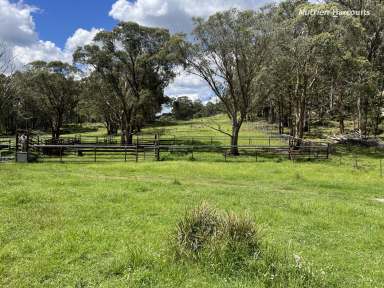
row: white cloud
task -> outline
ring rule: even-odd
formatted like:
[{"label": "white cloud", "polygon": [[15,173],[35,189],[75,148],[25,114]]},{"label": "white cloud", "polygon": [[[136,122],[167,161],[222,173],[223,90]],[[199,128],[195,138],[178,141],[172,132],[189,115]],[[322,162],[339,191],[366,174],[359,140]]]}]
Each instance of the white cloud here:
[{"label": "white cloud", "polygon": [[49,61],[58,60],[66,62],[71,62],[71,55],[66,54],[52,42],[48,41],[43,41],[39,40],[32,44],[27,46],[18,46],[18,45],[13,48],[13,54],[17,62],[22,65],[29,63],[33,61],[40,60]]},{"label": "white cloud", "polygon": [[132,21],[137,22],[143,25],[154,26],[158,26],[170,29],[173,32],[190,32],[192,28],[192,17],[207,17],[216,12],[226,10],[231,8],[246,9],[255,9],[267,2],[264,0],[213,0],[209,1],[205,0],[137,0],[133,2],[126,0],[117,0],[113,5],[109,15],[115,19],[121,21]]},{"label": "white cloud", "polygon": [[101,31],[101,29],[92,28],[90,31],[80,28],[75,31],[75,32],[72,36],[68,38],[66,42],[65,49],[68,52],[72,53],[79,47],[90,44],[93,40],[97,33]]},{"label": "white cloud", "polygon": [[165,95],[175,98],[182,96],[187,96],[192,99],[197,100],[199,99],[204,102],[208,101],[213,95],[211,91],[204,80],[199,77],[195,75],[191,75],[184,71],[180,71],[177,76],[174,80],[165,90]]},{"label": "white cloud", "polygon": [[[232,8],[245,9],[255,9],[265,4],[268,0],[136,0],[135,2],[126,0],[117,0],[112,7],[109,13],[110,16],[119,21],[131,21],[140,23],[142,25],[167,28],[173,33],[178,32],[190,33],[192,29],[193,25],[192,17],[201,17],[205,18],[217,12]],[[185,73],[181,73],[167,88],[165,92],[169,96],[175,97],[180,96],[188,96],[193,99],[200,99],[205,102],[213,95],[205,81],[195,76]]]},{"label": "white cloud", "polygon": [[11,3],[7,0],[0,0],[0,39],[6,42],[10,45],[27,45],[31,44],[37,40],[37,34],[35,31],[35,25],[32,16],[33,12],[37,11],[37,8],[27,5],[26,5],[21,2],[15,3]]},{"label": "white cloud", "polygon": [[53,42],[47,41],[38,40],[29,45],[23,46],[16,45],[13,49],[13,54],[16,60],[19,64],[24,65],[33,61],[39,60],[50,61],[59,60],[65,62],[72,63],[72,55],[76,48],[82,46],[86,45],[91,43],[95,35],[102,30],[94,28],[92,28],[90,32],[79,27],[72,36],[68,38],[64,49],[59,48]]},{"label": "white cloud", "polygon": [[93,28],[89,31],[80,28],[76,30],[72,36],[68,38],[64,49],[58,48],[54,42],[39,40],[33,17],[33,13],[39,10],[38,8],[25,4],[21,1],[13,3],[8,0],[0,0],[0,42],[4,42],[12,52],[16,67],[20,68],[24,65],[33,61],[40,60],[49,61],[58,60],[66,62],[71,62],[73,53],[78,46],[82,46],[90,43],[93,39],[100,29]]}]

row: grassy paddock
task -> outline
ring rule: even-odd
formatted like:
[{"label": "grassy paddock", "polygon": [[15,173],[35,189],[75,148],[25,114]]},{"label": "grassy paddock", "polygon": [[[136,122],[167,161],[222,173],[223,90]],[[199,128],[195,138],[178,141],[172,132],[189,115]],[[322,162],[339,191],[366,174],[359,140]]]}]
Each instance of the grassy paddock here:
[{"label": "grassy paddock", "polygon": [[372,165],[376,165],[377,159],[364,158],[358,170],[345,158],[341,164],[335,159],[325,162],[307,162],[295,163],[284,161],[277,164],[273,161],[259,162],[211,162],[182,160],[176,161],[131,163],[68,164],[52,163],[21,165],[10,164],[0,165],[0,287],[57,287],[61,286],[84,287],[90,286],[113,287],[167,287],[263,287],[256,279],[242,275],[228,276],[212,273],[197,265],[183,265],[170,261],[167,253],[169,236],[185,209],[206,201],[222,209],[242,213],[246,211],[264,230],[265,241],[278,248],[300,256],[331,283],[338,287],[380,287],[384,281],[384,229],[384,204],[374,199],[384,197],[382,186],[384,182]]},{"label": "grassy paddock", "polygon": [[[294,261],[294,255],[300,256],[306,267],[319,277],[325,279],[326,287],[381,287],[384,282],[384,197],[383,187],[384,178],[380,176],[380,160],[384,157],[371,149],[352,149],[339,152],[329,160],[292,162],[283,157],[251,157],[227,158],[226,163],[222,154],[202,153],[187,154],[161,153],[161,161],[153,161],[153,155],[149,154],[145,161],[140,158],[137,164],[131,156],[125,164],[123,154],[108,156],[98,155],[96,163],[92,163],[93,153],[82,156],[66,155],[63,163],[46,162],[27,165],[10,163],[0,165],[0,287],[319,287],[314,281],[305,286],[293,282],[283,284],[276,275],[258,275],[257,271],[269,271],[261,265],[274,263],[285,253],[289,261]],[[207,258],[207,266],[192,262],[182,263],[173,261],[169,240],[185,211],[205,201],[222,210],[248,214],[263,231],[265,247],[271,257],[249,271],[243,270],[220,273],[208,267],[213,263]],[[165,136],[174,135],[178,137],[209,136],[223,136],[206,126],[221,125],[220,129],[231,130],[225,115],[207,119],[198,119],[166,126],[146,128],[144,134],[161,133]],[[245,123],[240,136],[265,137],[269,131],[259,131],[256,123]],[[81,135],[104,136],[105,130],[99,128]],[[118,162],[112,162],[111,156]]]}]

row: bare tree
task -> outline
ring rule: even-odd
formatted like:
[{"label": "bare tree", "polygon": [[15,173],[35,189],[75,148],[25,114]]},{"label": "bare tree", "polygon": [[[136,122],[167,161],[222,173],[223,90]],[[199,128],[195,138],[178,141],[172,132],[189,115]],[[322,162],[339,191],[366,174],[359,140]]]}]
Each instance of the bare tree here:
[{"label": "bare tree", "polygon": [[6,42],[1,42],[0,40],[0,74],[8,75],[12,75],[15,72],[16,68],[13,53],[10,47],[9,46]]}]

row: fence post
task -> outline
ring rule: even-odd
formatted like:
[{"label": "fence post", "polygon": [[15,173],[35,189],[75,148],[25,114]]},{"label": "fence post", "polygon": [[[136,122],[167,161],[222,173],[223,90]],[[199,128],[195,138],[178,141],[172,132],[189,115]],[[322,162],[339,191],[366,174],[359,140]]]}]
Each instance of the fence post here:
[{"label": "fence post", "polygon": [[62,147],[59,148],[60,154],[60,162],[62,162]]},{"label": "fence post", "polygon": [[156,161],[160,161],[160,149],[158,144],[156,143],[154,147],[155,151],[155,153]]},{"label": "fence post", "polygon": [[194,160],[194,146],[192,146],[192,160]]},{"label": "fence post", "polygon": [[27,162],[29,161],[30,149],[30,144],[29,146],[30,142],[30,138],[29,131],[28,130],[27,134],[26,151],[27,149],[26,153],[27,151]]},{"label": "fence post", "polygon": [[258,159],[257,150],[255,150],[255,161],[258,162]]},{"label": "fence post", "polygon": [[16,133],[15,138],[15,159],[17,163],[17,159],[18,145],[18,133]]},{"label": "fence post", "polygon": [[146,160],[146,151],[144,146],[143,148],[143,152],[144,160]]},{"label": "fence post", "polygon": [[124,150],[125,154],[125,162],[127,162],[127,148],[126,144],[124,148],[125,152]]},{"label": "fence post", "polygon": [[138,162],[138,144],[136,144],[136,162]]},{"label": "fence post", "polygon": [[271,145],[271,136],[269,136],[269,148]]},{"label": "fence post", "polygon": [[94,162],[96,162],[96,146],[94,149]]}]

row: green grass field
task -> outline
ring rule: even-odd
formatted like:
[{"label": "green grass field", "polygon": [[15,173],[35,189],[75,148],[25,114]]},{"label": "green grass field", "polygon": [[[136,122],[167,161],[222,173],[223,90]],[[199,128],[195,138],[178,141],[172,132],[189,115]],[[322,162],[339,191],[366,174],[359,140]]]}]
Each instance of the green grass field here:
[{"label": "green grass field", "polygon": [[[273,287],[259,281],[257,276],[245,273],[221,274],[197,263],[178,263],[170,257],[170,236],[186,210],[204,201],[220,209],[248,214],[263,229],[264,242],[287,253],[288,257],[299,255],[313,272],[325,279],[328,287],[383,287],[384,275],[384,178],[380,177],[379,158],[358,154],[358,166],[355,168],[355,159],[351,154],[321,162],[293,162],[286,160],[230,161],[199,159],[192,161],[183,156],[177,161],[159,161],[104,163],[72,163],[0,164],[0,287]],[[276,287],[288,287],[283,283],[276,283]]]},{"label": "green grass field", "polygon": [[[134,136],[133,139],[135,142],[136,137],[146,137],[153,138],[156,133],[163,139],[184,139],[189,145],[193,138],[195,146],[200,144],[204,145],[207,144],[230,145],[230,137],[216,130],[219,129],[227,133],[231,134],[231,126],[227,116],[225,115],[217,115],[212,117],[202,118],[198,118],[187,121],[179,121],[175,123],[156,123],[157,125],[150,127],[144,128],[141,132],[139,136]],[[259,123],[245,122],[242,126],[239,142],[240,145],[286,145],[282,141],[271,138],[270,144],[268,139],[269,133],[258,129],[260,126],[270,128],[266,123],[258,122]],[[95,136],[103,137],[107,136],[107,131],[102,125],[88,124],[87,128],[90,132],[82,132],[86,129],[79,129],[73,128],[71,132],[63,135],[65,137],[86,136],[97,137]],[[211,137],[213,138],[214,142],[211,142]]]}]

